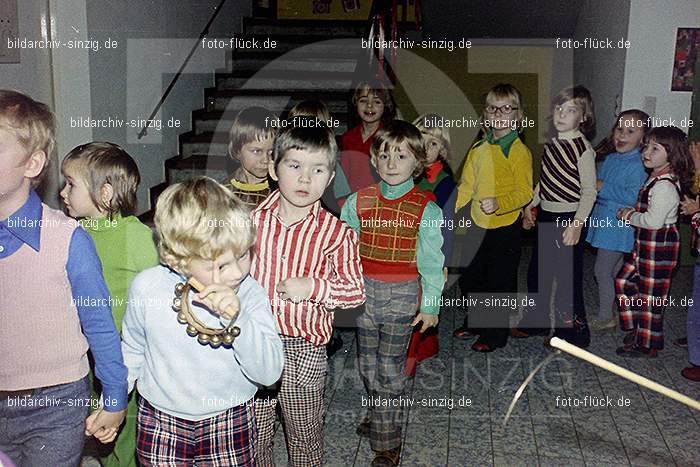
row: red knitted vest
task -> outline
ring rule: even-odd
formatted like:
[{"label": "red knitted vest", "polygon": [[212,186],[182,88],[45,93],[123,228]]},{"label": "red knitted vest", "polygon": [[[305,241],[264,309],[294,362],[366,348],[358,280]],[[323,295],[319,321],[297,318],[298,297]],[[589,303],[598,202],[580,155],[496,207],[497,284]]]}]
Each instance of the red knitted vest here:
[{"label": "red knitted vest", "polygon": [[359,190],[357,197],[357,212],[360,223],[360,253],[364,274],[371,278],[388,282],[398,282],[414,279],[419,276],[417,265],[417,245],[421,218],[428,202],[435,197],[431,193],[422,191],[415,187],[399,199],[389,200],[382,195],[378,184]]}]

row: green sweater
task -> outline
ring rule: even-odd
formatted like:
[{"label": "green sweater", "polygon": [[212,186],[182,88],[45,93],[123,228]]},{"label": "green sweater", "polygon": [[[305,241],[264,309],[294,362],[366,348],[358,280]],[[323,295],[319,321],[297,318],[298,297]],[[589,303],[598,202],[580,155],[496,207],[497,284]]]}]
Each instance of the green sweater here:
[{"label": "green sweater", "polygon": [[157,265],[159,261],[152,231],[134,216],[122,217],[117,215],[111,221],[106,218],[99,219],[91,218],[82,219],[81,224],[94,240],[102,264],[104,276],[112,297],[112,310],[116,325],[120,332],[123,319],[127,304],[129,287],[134,277],[142,271]]}]

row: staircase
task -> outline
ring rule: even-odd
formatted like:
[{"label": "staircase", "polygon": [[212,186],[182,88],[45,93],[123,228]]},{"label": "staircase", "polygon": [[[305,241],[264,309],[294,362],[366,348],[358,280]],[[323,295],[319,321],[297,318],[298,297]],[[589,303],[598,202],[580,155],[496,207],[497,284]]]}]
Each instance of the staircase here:
[{"label": "staircase", "polygon": [[165,181],[150,189],[151,211],[141,216],[147,221],[151,220],[157,197],[168,186],[196,175],[206,175],[221,181],[228,181],[236,163],[227,155],[228,133],[237,112],[249,106],[262,106],[283,117],[298,102],[308,99],[321,99],[328,107],[332,117],[341,123],[335,130],[338,136],[347,130],[349,117],[353,110],[350,100],[351,92],[359,78],[356,74],[357,64],[366,57],[367,50],[362,50],[360,38],[364,33],[366,24],[362,22],[336,21],[286,21],[246,18],[243,23],[243,39],[256,39],[261,44],[268,39],[276,42],[275,49],[235,49],[229,53],[225,69],[217,70],[215,76],[215,87],[205,89],[203,95],[204,108],[192,112],[190,131],[179,136],[179,154],[165,161]]}]

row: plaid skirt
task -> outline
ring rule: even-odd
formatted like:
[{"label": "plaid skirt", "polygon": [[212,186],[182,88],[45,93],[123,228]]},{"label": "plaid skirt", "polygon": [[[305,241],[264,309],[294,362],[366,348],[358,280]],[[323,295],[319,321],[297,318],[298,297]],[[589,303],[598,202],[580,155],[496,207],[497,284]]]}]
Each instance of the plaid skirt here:
[{"label": "plaid skirt", "polygon": [[191,421],[172,416],[153,407],[148,401],[141,397],[139,401],[139,408],[137,422],[137,453],[140,464],[144,466],[173,466],[192,465],[212,467],[219,466],[254,466],[254,445],[256,434],[253,400],[246,403],[229,409],[214,417],[198,421]]}]

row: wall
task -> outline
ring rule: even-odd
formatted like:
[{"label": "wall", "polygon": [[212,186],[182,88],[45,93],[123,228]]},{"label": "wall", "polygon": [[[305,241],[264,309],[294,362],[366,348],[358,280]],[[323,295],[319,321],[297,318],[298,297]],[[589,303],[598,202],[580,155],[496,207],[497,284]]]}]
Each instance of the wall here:
[{"label": "wall", "polygon": [[[92,99],[92,118],[146,119],[154,108],[171,79],[184,60],[220,0],[207,0],[184,2],[172,2],[168,0],[132,0],[116,2],[109,0],[90,0],[87,5],[87,17],[89,36],[102,43],[108,39],[116,41],[118,47],[90,52],[90,91]],[[225,55],[223,49],[215,51],[198,48],[185,72],[178,81],[157,118],[164,122],[174,118],[183,122],[180,128],[164,128],[160,131],[150,130],[148,136],[142,140],[135,139],[140,128],[94,128],[93,139],[110,141],[122,145],[137,161],[143,177],[139,195],[139,212],[146,210],[149,205],[148,188],[163,181],[163,161],[178,154],[178,135],[190,130],[190,111],[204,107],[204,88],[213,85],[214,70],[225,65]],[[240,31],[242,17],[250,15],[251,1],[228,0],[212,27],[210,37],[231,37]]]},{"label": "wall", "polygon": [[624,84],[622,107],[627,108],[633,107],[644,108],[645,97],[655,98],[656,102],[654,116],[664,119],[673,119],[678,127],[682,119],[690,117],[691,92],[670,91],[677,27],[700,27],[700,3],[696,0],[635,0],[630,6],[629,35],[632,47],[628,50],[625,63]]},{"label": "wall", "polygon": [[610,39],[616,47],[608,49],[598,49],[582,48],[574,49],[574,81],[587,87],[592,92],[596,112],[597,128],[596,137],[591,140],[596,143],[608,135],[610,130],[615,123],[615,115],[631,106],[625,105],[621,109],[626,56],[628,52],[626,48],[617,48],[617,42],[622,38],[628,39],[628,28],[630,12],[630,0],[619,0],[615,2],[615,8],[610,8],[609,0],[585,0],[582,5],[573,39],[583,42],[587,37],[601,40]]},{"label": "wall", "polygon": [[[53,105],[50,68],[50,55],[48,49],[25,49],[20,51],[20,64],[0,64],[0,88],[7,89],[15,89],[28,94],[37,100]],[[19,37],[37,40],[47,37],[48,0],[43,0],[18,0]]]}]

